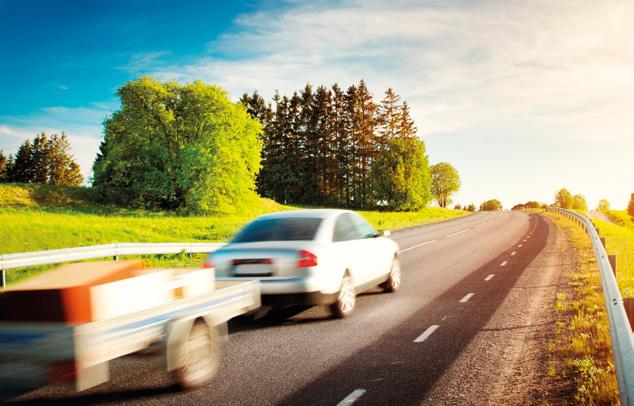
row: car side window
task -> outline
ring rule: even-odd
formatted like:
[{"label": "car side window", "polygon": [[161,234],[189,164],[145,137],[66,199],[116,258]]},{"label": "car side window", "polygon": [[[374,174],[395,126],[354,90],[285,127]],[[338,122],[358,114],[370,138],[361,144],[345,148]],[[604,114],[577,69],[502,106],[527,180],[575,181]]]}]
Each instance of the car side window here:
[{"label": "car side window", "polygon": [[359,215],[353,215],[353,222],[355,225],[360,236],[359,238],[371,238],[376,236],[377,234],[376,230],[362,217]]},{"label": "car side window", "polygon": [[347,241],[356,239],[363,238],[356,225],[353,216],[349,213],[343,213],[336,219],[333,235],[333,242]]}]

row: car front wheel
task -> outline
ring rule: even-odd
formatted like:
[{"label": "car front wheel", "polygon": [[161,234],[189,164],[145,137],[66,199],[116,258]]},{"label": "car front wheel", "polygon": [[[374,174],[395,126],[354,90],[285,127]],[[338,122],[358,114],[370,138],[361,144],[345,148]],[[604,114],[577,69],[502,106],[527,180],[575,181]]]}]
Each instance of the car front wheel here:
[{"label": "car front wheel", "polygon": [[338,318],[342,318],[346,317],[351,314],[354,309],[356,302],[356,293],[350,276],[346,274],[342,280],[340,289],[338,294],[337,299],[331,306],[332,313]]},{"label": "car front wheel", "polygon": [[391,265],[390,271],[388,275],[388,279],[384,283],[382,286],[385,292],[394,292],[398,290],[401,284],[401,279],[402,279],[400,263],[399,258],[395,257]]}]

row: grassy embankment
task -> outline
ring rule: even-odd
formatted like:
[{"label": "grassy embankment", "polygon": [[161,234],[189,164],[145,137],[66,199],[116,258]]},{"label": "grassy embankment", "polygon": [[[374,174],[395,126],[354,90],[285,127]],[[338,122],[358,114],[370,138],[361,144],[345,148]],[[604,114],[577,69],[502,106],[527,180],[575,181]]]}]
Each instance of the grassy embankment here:
[{"label": "grassy embankment", "polygon": [[548,345],[550,358],[549,375],[560,378],[564,382],[571,384],[566,388],[574,397],[572,404],[585,404],[589,405],[618,403],[618,389],[615,376],[607,316],[600,282],[600,278],[591,244],[585,232],[577,224],[554,213],[547,214],[562,228],[571,241],[577,257],[576,271],[569,275],[569,288],[557,294],[556,309],[559,316],[555,328],[555,337]]},{"label": "grassy embankment", "polygon": [[606,238],[606,247],[609,254],[617,256],[617,281],[623,297],[634,297],[634,223],[632,219],[625,210],[622,211],[610,210],[604,212],[615,224],[597,220],[592,220],[600,230],[600,235]]},{"label": "grassy embankment", "polygon": [[[91,189],[81,187],[58,187],[39,185],[0,184],[0,254],[122,242],[179,242],[224,241],[230,237],[243,225],[256,216],[264,213],[291,209],[295,207],[281,205],[269,199],[260,199],[259,205],[242,211],[238,214],[213,214],[202,216],[180,216],[171,212],[157,212],[141,210],[133,210],[97,204],[91,201]],[[378,229],[393,229],[439,221],[467,214],[463,211],[435,208],[428,208],[417,212],[407,213],[367,211],[360,212]],[[143,258],[152,266],[189,266],[199,264],[204,255],[195,256],[190,259],[184,255],[169,256],[154,256]],[[7,279],[9,283],[37,273],[50,267],[38,267],[8,272]]]}]

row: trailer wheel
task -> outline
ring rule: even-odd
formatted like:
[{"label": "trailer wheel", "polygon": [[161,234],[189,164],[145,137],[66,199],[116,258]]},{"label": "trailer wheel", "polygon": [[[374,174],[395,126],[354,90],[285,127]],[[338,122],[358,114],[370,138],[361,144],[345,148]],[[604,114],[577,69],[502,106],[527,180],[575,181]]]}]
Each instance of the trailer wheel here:
[{"label": "trailer wheel", "polygon": [[220,348],[217,334],[213,334],[205,322],[201,321],[197,321],[193,325],[185,342],[181,345],[178,355],[182,366],[173,372],[177,382],[183,389],[195,389],[208,383],[214,378],[218,371],[220,364]]}]

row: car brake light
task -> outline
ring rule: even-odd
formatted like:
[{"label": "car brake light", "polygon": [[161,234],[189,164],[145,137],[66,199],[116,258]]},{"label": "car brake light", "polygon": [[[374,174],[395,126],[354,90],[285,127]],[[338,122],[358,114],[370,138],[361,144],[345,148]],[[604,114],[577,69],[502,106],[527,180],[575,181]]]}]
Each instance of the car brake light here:
[{"label": "car brake light", "polygon": [[202,263],[202,268],[207,269],[215,268],[214,267],[214,265],[212,261],[208,260],[207,260]]},{"label": "car brake light", "polygon": [[306,250],[299,250],[298,255],[299,253],[299,258],[297,264],[298,267],[312,267],[317,266],[318,262],[317,261],[317,256],[310,252]]}]

